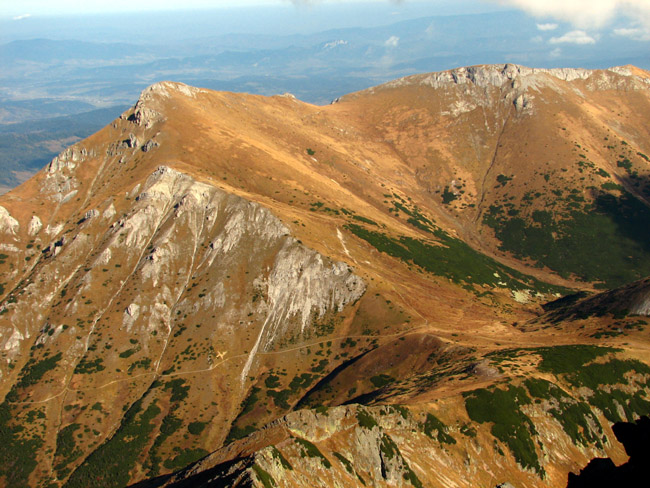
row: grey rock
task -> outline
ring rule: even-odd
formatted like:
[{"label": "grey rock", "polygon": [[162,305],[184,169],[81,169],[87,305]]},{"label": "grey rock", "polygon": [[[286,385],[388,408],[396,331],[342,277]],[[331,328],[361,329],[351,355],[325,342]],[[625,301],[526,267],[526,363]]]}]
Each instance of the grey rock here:
[{"label": "grey rock", "polygon": [[141,149],[143,152],[147,152],[155,148],[159,147],[159,143],[156,141],[152,139],[150,139],[143,145]]}]

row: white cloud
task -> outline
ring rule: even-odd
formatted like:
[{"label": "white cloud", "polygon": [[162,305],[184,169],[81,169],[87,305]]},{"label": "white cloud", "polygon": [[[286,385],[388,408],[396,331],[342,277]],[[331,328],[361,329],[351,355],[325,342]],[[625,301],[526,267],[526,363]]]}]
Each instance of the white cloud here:
[{"label": "white cloud", "polygon": [[13,19],[12,20],[16,21],[23,20],[27,18],[31,17],[31,14],[27,13],[28,14],[24,14],[13,17]]},{"label": "white cloud", "polygon": [[554,23],[544,23],[542,24],[536,24],[538,30],[543,31],[550,31],[554,30],[558,28],[558,24]]},{"label": "white cloud", "polygon": [[580,30],[576,30],[567,33],[560,37],[553,37],[548,41],[552,44],[564,44],[562,43],[582,45],[595,44],[597,39],[588,35],[585,31]]},{"label": "white cloud", "polygon": [[646,0],[491,0],[498,3],[517,7],[537,17],[544,18],[551,18],[568,22],[581,29],[600,28],[604,26],[617,15],[621,15],[637,20],[646,26],[650,28],[650,1]]},{"label": "white cloud", "polygon": [[622,28],[614,29],[614,34],[618,36],[627,37],[636,40],[642,41],[646,41],[650,40],[650,28],[632,27]]},{"label": "white cloud", "polygon": [[397,47],[399,44],[400,38],[396,36],[391,36],[390,38],[386,40],[384,44],[385,44],[386,47],[393,48]]},{"label": "white cloud", "polygon": [[549,53],[550,58],[554,58],[553,59],[561,57],[562,53],[562,51],[560,47],[558,47]]}]

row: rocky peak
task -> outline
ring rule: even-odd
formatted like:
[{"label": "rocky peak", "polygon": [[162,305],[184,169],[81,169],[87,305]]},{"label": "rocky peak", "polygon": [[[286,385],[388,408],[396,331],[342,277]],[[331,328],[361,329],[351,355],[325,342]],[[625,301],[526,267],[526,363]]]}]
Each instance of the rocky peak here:
[{"label": "rocky peak", "polygon": [[189,86],[183,83],[178,82],[162,81],[154,84],[143,90],[134,108],[133,113],[128,119],[140,126],[144,126],[147,129],[151,127],[157,122],[163,121],[165,118],[160,111],[159,103],[161,100],[170,98],[176,95],[181,95],[187,97],[194,98],[200,93],[206,92],[199,88]]},{"label": "rocky peak", "polygon": [[[452,85],[460,85],[471,84],[481,88],[496,87],[501,87],[506,84],[517,85],[528,85],[530,81],[539,82],[545,77],[549,76],[562,81],[571,82],[577,80],[586,80],[595,75],[600,73],[604,78],[611,74],[630,78],[645,85],[649,84],[650,80],[634,74],[630,68],[625,66],[610,68],[606,70],[591,70],[579,68],[555,68],[551,69],[531,68],[515,64],[494,64],[455,68],[451,70],[421,75],[410,76],[393,81],[382,86],[391,87],[418,84],[430,86],[434,88],[442,88]],[[602,89],[606,86],[597,86]]]}]

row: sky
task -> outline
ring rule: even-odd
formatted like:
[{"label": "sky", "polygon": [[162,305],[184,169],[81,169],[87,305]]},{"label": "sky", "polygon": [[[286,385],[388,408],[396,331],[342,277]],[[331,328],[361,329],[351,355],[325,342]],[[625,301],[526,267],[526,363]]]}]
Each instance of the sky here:
[{"label": "sky", "polygon": [[[600,29],[604,27],[616,17],[628,19],[628,26],[620,29],[618,34],[650,40],[650,0],[480,0],[469,2],[462,0],[355,0],[355,3],[392,3],[398,9],[400,5],[411,3],[426,3],[439,5],[448,9],[456,6],[459,14],[469,4],[483,4],[485,8],[508,7],[520,9],[537,18],[571,23],[580,31]],[[292,4],[299,8],[316,8],[323,3],[353,3],[345,0],[158,0],[93,0],[89,2],[81,2],[77,0],[3,0],[0,4],[0,17],[16,20],[23,20],[33,16],[108,13],[142,11],[244,7],[260,5],[271,6],[288,6]]]},{"label": "sky", "polygon": [[[182,0],[93,0],[89,2],[81,2],[73,0],[4,0],[0,6],[0,13],[4,16],[16,16],[42,14],[46,15],[59,14],[104,13],[114,13],[134,11],[149,11],[191,9],[202,9],[281,5],[286,6],[292,5],[307,7],[313,7],[320,3],[353,3],[345,0]],[[355,0],[355,3],[369,3],[375,2],[379,0]],[[395,0],[390,3],[398,4],[404,1]]]}]

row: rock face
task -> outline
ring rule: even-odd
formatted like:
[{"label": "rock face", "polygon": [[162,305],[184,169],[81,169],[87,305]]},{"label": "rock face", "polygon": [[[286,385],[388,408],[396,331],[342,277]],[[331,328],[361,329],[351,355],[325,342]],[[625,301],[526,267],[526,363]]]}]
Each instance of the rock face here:
[{"label": "rock face", "polygon": [[215,92],[164,81],[145,89],[134,107],[100,132],[62,152],[34,178],[0,200],[0,486],[119,487],[134,485],[217,486],[493,486],[506,481],[515,486],[564,486],[567,474],[599,455],[621,460],[624,453],[609,429],[616,420],[632,420],[649,409],[647,350],[650,196],[650,91],[647,73],[632,67],[599,71],[534,69],[504,65],[472,67],[411,77],[340,98],[337,104],[318,108],[288,96],[265,97]]},{"label": "rock face", "polygon": [[0,206],[0,231],[9,234],[15,234],[19,229],[19,222],[9,214],[9,213],[5,208]]},{"label": "rock face", "polygon": [[[317,412],[303,410],[292,413],[274,422],[245,440],[211,454],[185,470],[150,486],[176,488],[188,486],[199,488],[211,486],[369,486],[442,486],[470,487],[480,485],[489,486],[494,479],[505,479],[507,475],[501,466],[484,462],[478,454],[494,448],[486,439],[459,428],[457,424],[446,425],[431,413],[425,410],[401,407],[363,407],[355,405],[324,409]],[[551,439],[563,440],[567,434],[551,419],[546,439],[549,444],[541,446],[550,458],[558,456]],[[553,418],[544,408],[535,407],[529,410],[539,416]],[[544,481],[525,480],[533,486],[548,486],[551,476]],[[492,486],[506,488],[516,486],[509,482],[501,482]],[[260,448],[263,438],[267,439],[267,447]]]},{"label": "rock face", "polygon": [[471,84],[481,88],[500,87],[506,84],[511,84],[514,88],[533,85],[551,77],[562,81],[571,82],[577,80],[587,80],[594,77],[594,88],[606,89],[609,87],[601,81],[609,79],[616,83],[613,78],[609,76],[610,73],[631,78],[633,82],[641,86],[650,84],[646,78],[635,76],[629,68],[623,67],[617,67],[603,71],[569,68],[560,68],[550,69],[530,68],[513,64],[503,65],[485,65],[459,68],[442,72],[423,75],[415,75],[393,81],[381,86],[390,87],[412,84],[422,84],[437,89],[444,88],[452,84],[458,85]]}]

